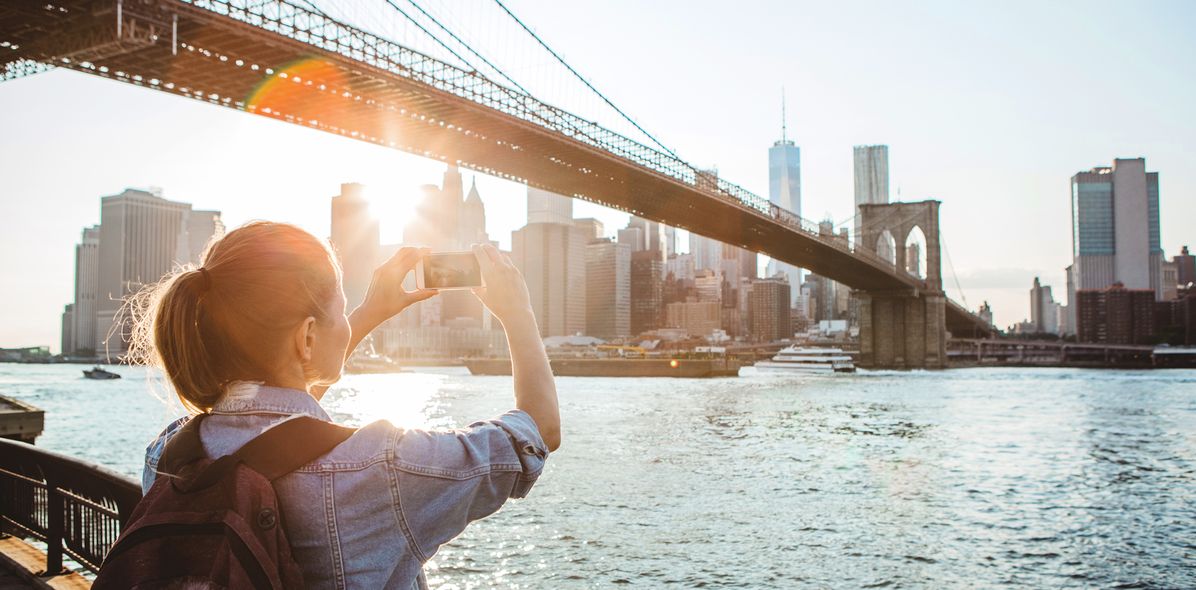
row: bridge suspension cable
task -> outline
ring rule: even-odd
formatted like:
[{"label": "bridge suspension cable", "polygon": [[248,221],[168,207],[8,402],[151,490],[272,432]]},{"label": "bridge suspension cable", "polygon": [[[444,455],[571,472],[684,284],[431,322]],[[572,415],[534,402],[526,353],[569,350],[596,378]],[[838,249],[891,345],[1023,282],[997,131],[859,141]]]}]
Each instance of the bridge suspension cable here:
[{"label": "bridge suspension cable", "polygon": [[939,234],[939,241],[942,246],[942,250],[946,259],[950,273],[955,284],[961,300],[963,302],[965,309],[970,310],[970,305],[967,300],[966,295],[963,291],[952,263],[948,247],[940,227]]},{"label": "bridge suspension cable", "polygon": [[[437,36],[430,31],[421,23],[412,17],[392,0],[384,0],[390,6],[418,28],[426,35],[438,44],[461,62],[472,70],[476,72],[477,68],[468,60],[463,57]],[[449,34],[456,38],[451,32]],[[417,10],[420,7],[416,6]],[[435,19],[431,19],[435,22]],[[439,25],[443,28],[443,25]]]},{"label": "bridge suspension cable", "polygon": [[[455,41],[503,78],[509,82],[517,89],[530,96],[532,93],[467,43],[432,15],[421,7],[415,0],[406,0],[418,11],[451,37]],[[388,4],[392,5],[402,14],[414,23],[415,21],[395,5],[392,0],[386,0]],[[430,36],[432,35],[418,23],[414,24]],[[444,43],[436,39],[442,47],[448,48]],[[473,65],[466,62],[472,69],[477,70]]]},{"label": "bridge suspension cable", "polygon": [[675,152],[666,146],[652,135],[591,84],[587,79],[571,66],[556,52],[521,20],[500,0],[494,0],[497,5],[541,46],[582,83],[620,116],[672,157],[680,159]]}]

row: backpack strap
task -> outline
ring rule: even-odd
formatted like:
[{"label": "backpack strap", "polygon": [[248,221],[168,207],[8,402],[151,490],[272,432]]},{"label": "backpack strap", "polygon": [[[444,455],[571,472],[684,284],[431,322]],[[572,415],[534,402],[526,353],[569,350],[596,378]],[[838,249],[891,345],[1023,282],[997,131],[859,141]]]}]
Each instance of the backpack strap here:
[{"label": "backpack strap", "polygon": [[325,454],[350,437],[357,429],[342,426],[307,416],[298,416],[278,423],[247,443],[232,455],[271,481],[289,473]]},{"label": "backpack strap", "polygon": [[200,424],[208,414],[198,414],[186,422],[184,426],[169,439],[159,460],[157,469],[158,473],[178,474],[181,469],[189,464],[206,457],[200,437]]},{"label": "backpack strap", "polygon": [[[232,455],[231,463],[242,462],[272,481],[297,469],[330,451],[353,434],[357,430],[307,416],[299,416],[281,421],[247,443]],[[207,457],[200,438],[200,425],[207,414],[199,414],[187,422],[168,442],[159,461],[158,473],[178,474],[186,465]],[[197,487],[205,487],[223,471],[218,469],[208,477],[200,477]]]}]

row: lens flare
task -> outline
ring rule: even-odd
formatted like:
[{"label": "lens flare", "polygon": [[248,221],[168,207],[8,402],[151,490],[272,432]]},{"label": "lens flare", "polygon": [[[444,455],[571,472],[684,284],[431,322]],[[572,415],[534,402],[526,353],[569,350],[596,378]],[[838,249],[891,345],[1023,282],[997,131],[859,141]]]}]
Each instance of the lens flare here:
[{"label": "lens flare", "polygon": [[342,69],[322,58],[310,57],[292,62],[276,70],[255,87],[245,101],[247,110],[299,117],[309,123],[334,123],[330,120],[318,121],[316,116],[326,119],[337,110],[324,108],[318,110],[314,108],[317,98],[329,98],[338,97],[342,100],[356,100],[356,95],[347,82],[347,76]]}]

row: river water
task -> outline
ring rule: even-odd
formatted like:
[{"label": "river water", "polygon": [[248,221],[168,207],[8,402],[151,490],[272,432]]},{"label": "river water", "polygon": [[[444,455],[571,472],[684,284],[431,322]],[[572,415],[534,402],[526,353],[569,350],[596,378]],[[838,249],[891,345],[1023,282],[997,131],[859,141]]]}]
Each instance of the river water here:
[{"label": "river water", "polygon": [[[903,587],[1196,587],[1196,371],[1124,371],[991,369],[819,376],[759,374],[749,367],[739,379],[706,380],[559,378],[565,438],[528,499],[510,502],[500,513],[473,526],[434,557],[427,570],[434,588],[606,588],[619,586],[704,588]],[[121,367],[125,379],[111,383],[82,380],[79,366],[0,365],[0,392],[46,409],[46,429],[38,444],[139,476],[144,446],[179,410],[158,398],[160,389],[144,370]],[[453,427],[500,413],[512,406],[510,378],[470,376],[463,368],[442,368],[390,375],[350,375],[326,395],[324,405],[336,419],[355,425],[383,418],[407,427]]]}]

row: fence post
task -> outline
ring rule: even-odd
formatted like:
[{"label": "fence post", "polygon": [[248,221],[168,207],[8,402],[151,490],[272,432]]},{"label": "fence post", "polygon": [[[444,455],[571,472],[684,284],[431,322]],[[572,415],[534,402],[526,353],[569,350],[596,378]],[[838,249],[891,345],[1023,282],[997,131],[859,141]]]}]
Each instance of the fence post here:
[{"label": "fence post", "polygon": [[64,500],[56,486],[47,481],[47,488],[48,528],[46,541],[47,545],[47,564],[46,577],[60,574],[63,569],[63,539],[65,527],[65,515]]}]

